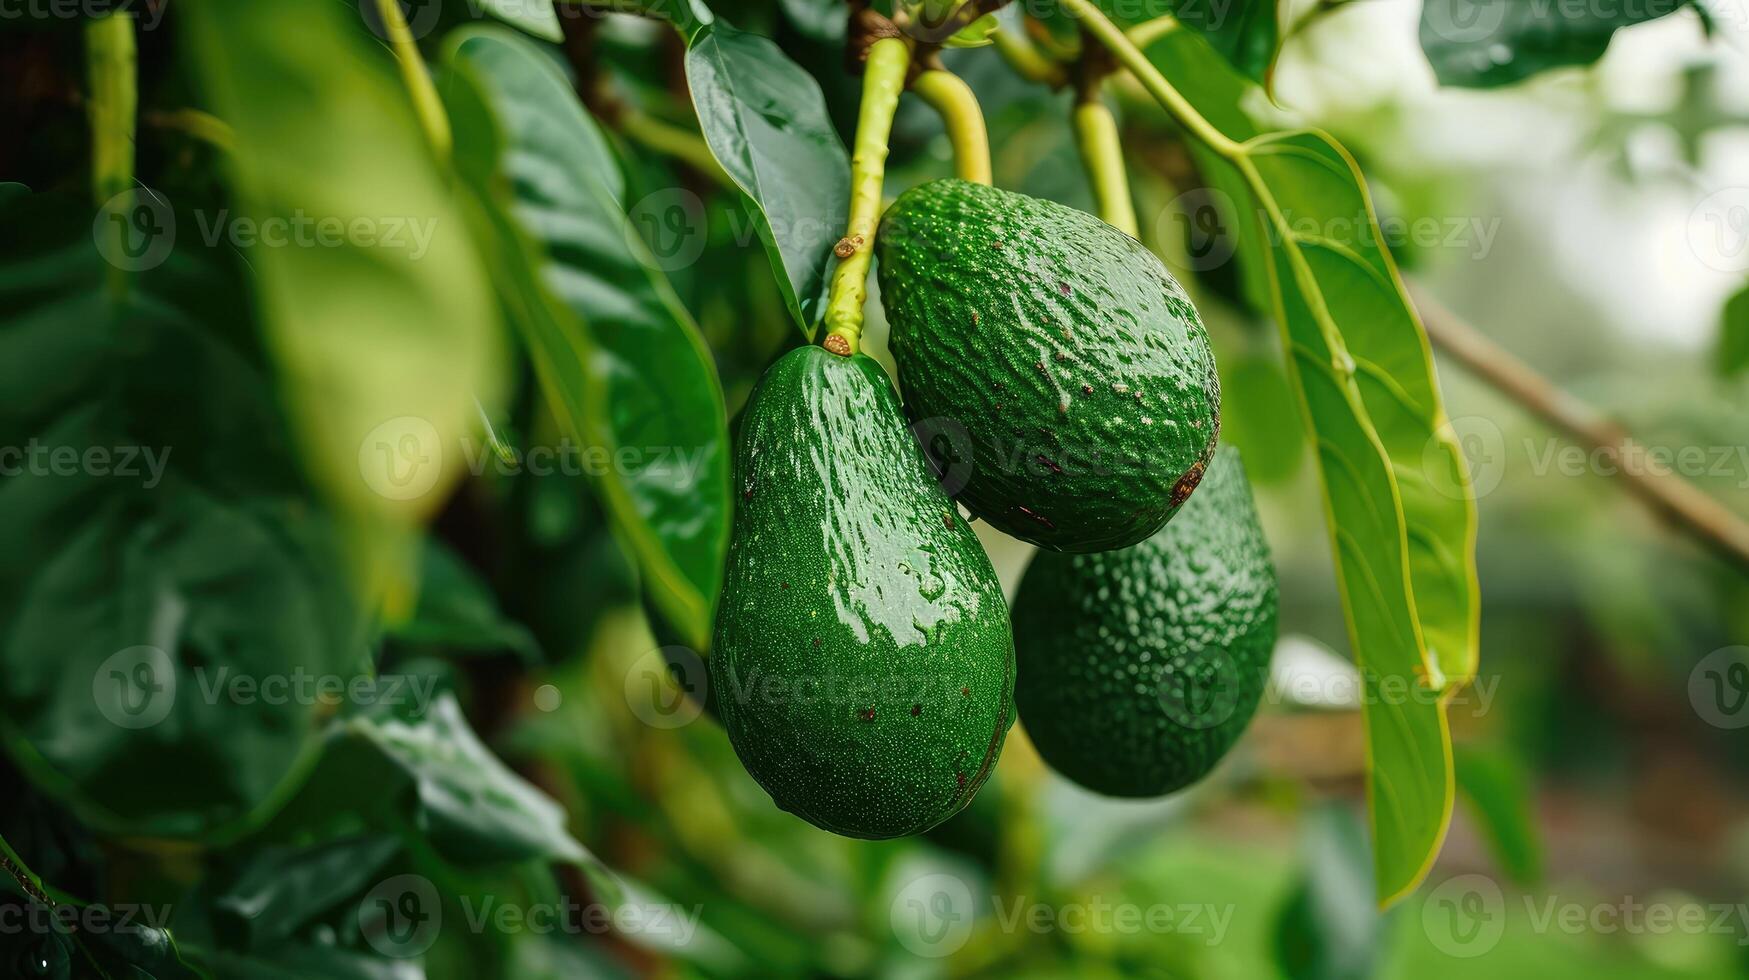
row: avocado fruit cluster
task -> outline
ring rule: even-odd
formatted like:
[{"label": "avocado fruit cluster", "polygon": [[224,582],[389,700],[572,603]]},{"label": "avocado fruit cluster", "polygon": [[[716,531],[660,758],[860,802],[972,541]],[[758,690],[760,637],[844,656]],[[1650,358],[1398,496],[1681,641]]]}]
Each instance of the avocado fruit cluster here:
[{"label": "avocado fruit cluster", "polygon": [[1219,381],[1206,332],[1186,292],[1145,246],[1086,212],[984,185],[948,178],[906,190],[888,210],[876,240],[880,287],[906,411],[930,438],[937,467],[964,485],[957,497],[972,514],[1010,535],[1054,551],[1095,552],[1131,546],[1156,533],[1188,498],[1212,457],[1219,433]]},{"label": "avocado fruit cluster", "polygon": [[[881,287],[904,401],[875,361],[808,345],[781,356],[759,381],[739,419],[735,439],[733,527],[709,662],[710,704],[747,769],[780,807],[846,837],[885,838],[926,831],[964,808],[991,773],[1017,709],[1045,759],[1068,778],[1103,794],[1144,797],[1174,791],[1204,775],[1237,738],[1257,706],[1276,628],[1276,582],[1237,452],[1217,449],[1220,390],[1206,333],[1185,292],[1141,244],[1085,213],[989,187],[948,179],[906,191],[887,212],[876,241]],[[954,500],[977,518],[1041,548],[1021,585],[1012,619],[992,566]]]}]

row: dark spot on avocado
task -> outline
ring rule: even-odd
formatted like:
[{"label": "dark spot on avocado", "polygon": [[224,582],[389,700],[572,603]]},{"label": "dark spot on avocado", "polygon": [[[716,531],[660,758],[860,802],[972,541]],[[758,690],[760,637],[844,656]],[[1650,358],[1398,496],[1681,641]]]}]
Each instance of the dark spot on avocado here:
[{"label": "dark spot on avocado", "polygon": [[966,778],[963,771],[956,771],[956,777],[959,789],[963,791],[966,784]]},{"label": "dark spot on avocado", "polygon": [[1205,471],[1205,465],[1199,461],[1192,466],[1174,485],[1172,493],[1172,502],[1175,507],[1182,505],[1185,500],[1189,498],[1201,480]]},{"label": "dark spot on avocado", "polygon": [[918,717],[921,712],[921,704],[914,704],[911,709],[911,715],[914,717]]},{"label": "dark spot on avocado", "polygon": [[790,584],[786,581],[782,581],[780,584],[780,588],[788,590]]},{"label": "dark spot on avocado", "polygon": [[871,722],[875,720],[876,715],[876,711],[873,707],[862,710],[858,716],[865,722]]},{"label": "dark spot on avocado", "polygon": [[1054,526],[1048,518],[1035,512],[1024,505],[1017,505],[1018,510],[1027,517],[1039,523],[1048,528]]},{"label": "dark spot on avocado", "polygon": [[1081,389],[1083,395],[1091,395],[1093,392],[1093,387],[1088,384],[1082,384]]},{"label": "dark spot on avocado", "polygon": [[962,696],[970,697],[970,691],[969,687],[962,687],[961,692]]},{"label": "dark spot on avocado", "polygon": [[1049,467],[1055,473],[1060,475],[1064,472],[1063,468],[1049,458],[1042,454],[1038,454],[1036,457],[1039,462]]},{"label": "dark spot on avocado", "polygon": [[1058,282],[1058,290],[1061,295],[1068,296],[1071,294],[1072,290],[1069,284],[1065,282]]}]

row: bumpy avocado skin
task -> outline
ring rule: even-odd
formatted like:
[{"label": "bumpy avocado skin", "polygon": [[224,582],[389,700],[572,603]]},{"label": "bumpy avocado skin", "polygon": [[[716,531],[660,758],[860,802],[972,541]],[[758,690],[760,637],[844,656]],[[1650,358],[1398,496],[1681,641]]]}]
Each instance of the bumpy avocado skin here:
[{"label": "bumpy avocado skin", "polygon": [[1096,792],[1123,797],[1153,797],[1180,789],[1207,774],[1242,733],[1260,701],[1277,632],[1277,581],[1238,452],[1224,447],[1180,515],[1156,536],[1132,548],[1086,556],[1039,552],[1023,578],[1015,600],[1018,675],[1016,697],[1023,725],[1045,760],[1064,776]]},{"label": "bumpy avocado skin", "polygon": [[994,766],[1013,715],[1014,652],[1006,605],[990,559],[930,472],[883,369],[866,356],[841,357],[816,346],[791,351],[770,368],[751,394],[737,439],[734,479],[736,512],[709,666],[715,707],[745,767],[782,807],[827,830],[852,837],[883,838],[919,833],[952,816],[970,801]]},{"label": "bumpy avocado skin", "polygon": [[938,180],[905,191],[885,214],[877,240],[880,288],[907,413],[922,424],[927,446],[950,484],[965,480],[958,497],[974,515],[1015,536],[1053,550],[1091,553],[1134,545],[1159,530],[1194,489],[1213,454],[1219,430],[1219,382],[1205,329],[1184,290],[1144,246],[1089,214],[1038,199],[960,180]]}]

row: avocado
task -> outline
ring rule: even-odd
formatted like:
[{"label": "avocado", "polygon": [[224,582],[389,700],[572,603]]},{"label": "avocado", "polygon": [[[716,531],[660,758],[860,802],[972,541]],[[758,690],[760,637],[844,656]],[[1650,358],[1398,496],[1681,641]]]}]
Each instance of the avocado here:
[{"label": "avocado", "polygon": [[735,516],[709,664],[714,706],[746,768],[781,807],[826,830],[857,838],[886,838],[922,832],[960,811],[972,798],[996,762],[1013,714],[1014,652],[1006,605],[993,568],[972,531],[932,475],[883,369],[866,355],[841,356],[812,345],[789,352],[765,373],[750,396],[737,438],[734,467]]},{"label": "avocado", "polygon": [[1145,797],[1170,793],[1205,776],[1242,733],[1260,701],[1277,632],[1277,581],[1238,451],[1222,448],[1201,486],[1172,524],[1140,545],[1113,552],[1071,555],[1039,551],[1023,578],[1014,601],[1018,675],[1016,698],[1023,724],[1042,757],[1058,772],[1089,789],[1112,796]]},{"label": "avocado", "polygon": [[1145,246],[1089,214],[1040,199],[949,178],[906,190],[886,212],[876,241],[880,288],[905,406],[950,491],[975,515],[1006,533],[1055,551],[1090,552],[1128,547],[1158,532],[1195,488],[1213,454],[1219,430],[1219,382],[1207,334],[1185,291]]}]

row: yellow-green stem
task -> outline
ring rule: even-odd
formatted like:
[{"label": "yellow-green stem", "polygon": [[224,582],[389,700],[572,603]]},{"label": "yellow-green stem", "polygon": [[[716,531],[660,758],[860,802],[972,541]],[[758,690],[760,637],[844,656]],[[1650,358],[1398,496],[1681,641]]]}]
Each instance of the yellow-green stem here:
[{"label": "yellow-green stem", "polygon": [[[107,202],[132,191],[135,181],[135,143],[137,119],[137,63],[134,16],[125,10],[91,20],[85,28],[88,98],[87,112],[92,141],[92,191],[98,206],[107,208]],[[121,266],[112,264],[107,279],[110,296],[119,298],[127,291],[128,273]],[[126,230],[119,224],[105,224],[105,233],[112,236],[112,255],[126,254]],[[132,215],[132,200],[110,216]]]},{"label": "yellow-green stem", "polygon": [[1029,80],[1057,88],[1067,84],[1068,76],[1063,66],[1048,56],[1035,45],[1018,23],[1011,26],[1006,23],[990,36],[998,52],[1017,73]]},{"label": "yellow-green stem", "polygon": [[1108,223],[1132,237],[1140,237],[1127,179],[1117,125],[1111,111],[1101,98],[1096,83],[1082,93],[1072,114],[1079,150],[1090,180],[1100,216]]},{"label": "yellow-green stem", "polygon": [[434,152],[441,158],[448,158],[452,147],[452,136],[447,116],[431,78],[419,53],[416,42],[396,0],[377,0],[377,9],[421,125]]},{"label": "yellow-green stem", "polygon": [[1079,20],[1084,30],[1105,46],[1122,66],[1134,75],[1148,93],[1157,101],[1182,125],[1219,155],[1231,160],[1244,154],[1242,147],[1217,129],[1191,105],[1147,58],[1131,39],[1090,0],[1059,0],[1060,7]]},{"label": "yellow-green stem", "polygon": [[912,84],[912,89],[941,116],[952,146],[956,175],[964,180],[989,185],[993,181],[988,136],[982,111],[972,90],[961,78],[945,70],[931,69],[920,74]]},{"label": "yellow-green stem", "polygon": [[615,121],[616,128],[632,140],[650,149],[682,161],[731,192],[737,192],[738,188],[731,177],[726,173],[700,134],[637,110],[629,110],[620,114]]},{"label": "yellow-green stem", "polygon": [[825,345],[836,354],[847,355],[858,352],[866,293],[866,283],[881,206],[885,164],[892,123],[910,65],[912,51],[902,38],[881,38],[871,46],[865,70],[861,105],[851,164],[851,198],[845,236],[834,249],[840,261],[833,273],[825,318],[827,330]]}]

